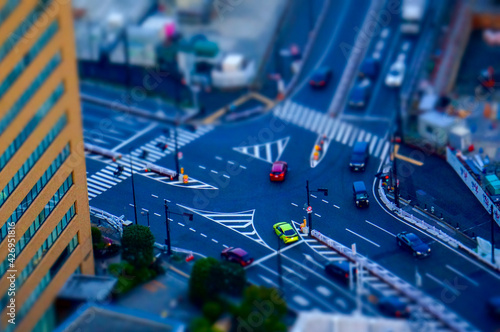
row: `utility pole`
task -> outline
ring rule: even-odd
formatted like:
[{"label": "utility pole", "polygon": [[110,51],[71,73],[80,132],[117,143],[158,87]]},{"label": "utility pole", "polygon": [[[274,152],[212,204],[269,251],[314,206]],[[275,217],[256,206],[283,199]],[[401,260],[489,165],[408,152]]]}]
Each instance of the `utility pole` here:
[{"label": "utility pole", "polygon": [[[328,196],[328,189],[324,188],[318,188],[318,189],[314,191],[310,191],[309,186],[309,182],[310,181],[306,180],[306,184],[307,202],[307,208],[309,208],[310,206],[310,193],[315,192],[321,192],[325,195],[323,196]],[[308,224],[309,236],[311,236],[312,228],[312,210],[309,211],[308,212],[306,208],[306,211],[308,215]]]},{"label": "utility pole", "polygon": [[146,215],[147,219],[147,223],[149,229],[150,227],[150,222],[149,215],[149,211],[145,209],[142,210],[145,210],[141,212],[142,215]]},{"label": "utility pole", "polygon": [[137,225],[138,220],[137,215],[137,211],[135,193],[134,174],[133,166],[132,162],[132,158],[131,149],[129,151],[129,157],[131,174],[132,186],[133,201],[134,209],[135,225]]},{"label": "utility pole", "polygon": [[492,203],[491,208],[491,250],[492,260],[492,264],[496,264],[495,259],[495,245],[494,226],[495,222],[494,217],[494,208]]},{"label": "utility pole", "polygon": [[167,201],[168,200],[164,199],[165,214],[166,222],[166,236],[165,243],[167,246],[167,255],[170,256],[171,256],[171,239],[170,232],[169,213]]},{"label": "utility pole", "polygon": [[180,170],[179,161],[178,140],[178,134],[177,132],[178,122],[177,120],[175,125],[174,132],[175,150],[175,157],[176,175],[176,179],[174,180],[179,180],[179,174]]},{"label": "utility pole", "polygon": [[[311,236],[312,226],[312,210],[309,214],[309,211],[307,211],[308,219],[308,224],[309,236]],[[310,205],[310,197],[309,186],[309,182],[310,181],[306,180],[307,202],[307,206],[309,209]]]},{"label": "utility pole", "polygon": [[394,198],[396,207],[398,208],[400,207],[399,196],[399,189],[397,173],[397,162],[395,144],[395,138],[393,133],[392,140],[392,145],[393,151],[392,155],[393,159],[393,176],[394,194]]}]

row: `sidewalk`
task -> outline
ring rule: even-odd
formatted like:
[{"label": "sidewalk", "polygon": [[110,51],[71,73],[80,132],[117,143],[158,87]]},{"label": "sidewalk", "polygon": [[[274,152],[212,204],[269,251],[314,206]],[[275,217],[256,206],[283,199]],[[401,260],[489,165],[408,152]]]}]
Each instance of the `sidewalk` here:
[{"label": "sidewalk", "polygon": [[[448,229],[453,229],[453,233],[463,238],[473,239],[478,236],[491,242],[491,231],[490,216],[487,212],[453,169],[445,160],[433,155],[425,155],[421,151],[405,146],[401,146],[398,154],[423,161],[423,166],[417,166],[408,162],[398,159],[398,164],[400,187],[400,197],[408,201],[412,210],[414,206],[418,212],[411,212],[421,219],[423,213],[429,218],[437,220]],[[495,226],[495,238],[500,240],[500,228]],[[496,247],[500,247],[497,242]]]}]

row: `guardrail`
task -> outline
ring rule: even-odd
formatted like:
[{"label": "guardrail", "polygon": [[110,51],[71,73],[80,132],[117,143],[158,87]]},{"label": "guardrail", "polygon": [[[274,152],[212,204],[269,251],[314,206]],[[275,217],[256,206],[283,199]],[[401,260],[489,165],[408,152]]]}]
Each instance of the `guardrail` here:
[{"label": "guardrail", "polygon": [[442,304],[432,298],[405,281],[394,275],[376,263],[359,254],[354,254],[352,250],[315,230],[312,229],[311,236],[342,255],[361,266],[374,276],[378,278],[408,298],[434,317],[454,331],[460,332],[477,331],[472,325],[462,319],[456,314],[448,309]]},{"label": "guardrail", "polygon": [[124,219],[125,216],[123,215],[119,217],[105,211],[90,206],[89,209],[90,211],[90,215],[100,219],[107,223],[120,234],[120,238],[123,234],[123,226],[127,226],[131,224],[132,224],[132,222]]}]

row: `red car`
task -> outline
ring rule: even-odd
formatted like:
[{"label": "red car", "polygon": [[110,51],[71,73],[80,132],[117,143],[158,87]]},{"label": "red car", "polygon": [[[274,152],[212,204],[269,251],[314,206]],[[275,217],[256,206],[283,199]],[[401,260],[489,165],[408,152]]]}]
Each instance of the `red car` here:
[{"label": "red car", "polygon": [[229,247],[229,248],[224,249],[221,253],[221,258],[228,260],[226,261],[237,263],[244,267],[249,265],[250,264],[254,261],[246,251],[240,248]]},{"label": "red car", "polygon": [[287,170],[287,163],[282,161],[277,161],[273,163],[273,164],[270,175],[270,180],[273,181],[284,181]]}]

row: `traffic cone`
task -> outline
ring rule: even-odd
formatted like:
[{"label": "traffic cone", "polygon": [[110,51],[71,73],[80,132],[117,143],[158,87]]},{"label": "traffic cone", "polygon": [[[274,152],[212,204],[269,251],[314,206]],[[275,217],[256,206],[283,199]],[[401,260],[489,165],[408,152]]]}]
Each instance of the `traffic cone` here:
[{"label": "traffic cone", "polygon": [[313,159],[317,161],[319,158],[319,154],[316,150],[313,155]]},{"label": "traffic cone", "polygon": [[185,260],[186,262],[190,262],[190,261],[194,260],[194,256],[191,252],[186,258]]},{"label": "traffic cone", "polygon": [[183,178],[183,183],[186,184],[188,183],[188,175],[184,175]]}]

